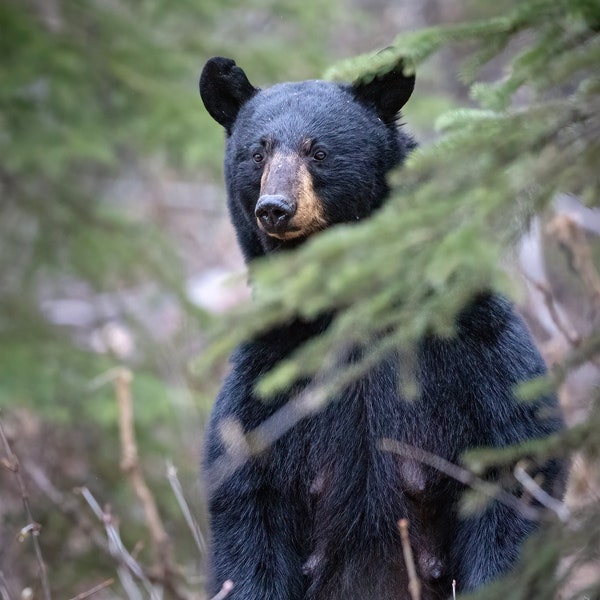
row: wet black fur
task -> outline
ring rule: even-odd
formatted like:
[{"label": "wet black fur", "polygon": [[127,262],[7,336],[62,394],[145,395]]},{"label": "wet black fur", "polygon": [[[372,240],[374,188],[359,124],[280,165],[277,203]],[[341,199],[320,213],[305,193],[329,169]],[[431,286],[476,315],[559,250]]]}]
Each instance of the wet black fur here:
[{"label": "wet black fur", "polygon": [[[257,379],[305,341],[328,326],[327,317],[313,322],[294,321],[241,346],[231,358],[232,368],[219,395],[208,427],[204,464],[207,480],[212,538],[210,592],[216,592],[227,578],[235,583],[230,600],[321,600],[410,598],[396,521],[408,517],[424,600],[449,597],[453,578],[461,590],[471,590],[503,574],[515,564],[523,542],[536,525],[496,501],[481,514],[467,519],[459,518],[456,507],[464,487],[437,471],[380,449],[382,438],[396,439],[457,463],[466,449],[484,446],[498,447],[550,434],[564,427],[554,396],[530,403],[517,402],[513,394],[514,385],[544,372],[544,365],[525,327],[508,302],[492,295],[482,295],[463,311],[457,322],[458,335],[451,340],[423,339],[415,358],[419,395],[417,401],[402,399],[403,360],[393,353],[367,375],[350,386],[322,411],[300,421],[268,450],[244,464],[218,486],[211,477],[224,452],[219,424],[230,418],[239,422],[245,432],[252,431],[296,395],[302,385],[266,404],[253,392]],[[307,164],[329,224],[366,218],[382,204],[388,192],[385,173],[402,162],[414,142],[396,128],[395,117],[412,92],[413,81],[398,70],[369,84],[350,86],[316,81],[280,84],[266,90],[255,89],[232,60],[218,58],[209,60],[201,79],[201,95],[211,115],[225,127],[228,136],[225,163],[229,208],[242,251],[248,261],[286,245],[259,231],[254,214],[261,174],[251,154],[266,139],[296,151],[303,136],[314,138],[328,153],[325,161]],[[538,467],[549,490],[561,488],[561,463],[553,462]]]}]

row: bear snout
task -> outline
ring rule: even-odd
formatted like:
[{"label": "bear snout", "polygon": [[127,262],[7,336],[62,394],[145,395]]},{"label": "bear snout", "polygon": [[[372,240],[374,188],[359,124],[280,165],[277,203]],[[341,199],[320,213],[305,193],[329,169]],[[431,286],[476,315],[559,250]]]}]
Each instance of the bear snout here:
[{"label": "bear snout", "polygon": [[288,229],[291,220],[296,212],[296,205],[282,194],[267,194],[260,197],[255,209],[255,215],[260,226],[268,235],[276,235],[284,233]]}]

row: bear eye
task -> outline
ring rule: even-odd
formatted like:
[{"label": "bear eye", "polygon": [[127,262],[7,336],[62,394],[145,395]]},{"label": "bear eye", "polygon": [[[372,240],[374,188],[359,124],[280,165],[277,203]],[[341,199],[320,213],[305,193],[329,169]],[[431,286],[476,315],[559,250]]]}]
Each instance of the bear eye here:
[{"label": "bear eye", "polygon": [[263,161],[264,157],[260,152],[255,152],[252,156],[254,162],[259,163]]},{"label": "bear eye", "polygon": [[313,158],[318,161],[321,161],[325,159],[327,155],[325,151],[321,150],[317,150],[313,155]]}]

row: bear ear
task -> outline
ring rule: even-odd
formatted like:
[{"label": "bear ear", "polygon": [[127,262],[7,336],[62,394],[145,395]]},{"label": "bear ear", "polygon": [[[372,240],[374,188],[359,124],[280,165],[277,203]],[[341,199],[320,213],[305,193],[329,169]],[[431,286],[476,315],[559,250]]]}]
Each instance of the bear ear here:
[{"label": "bear ear", "polygon": [[259,90],[252,86],[243,70],[231,59],[220,57],[213,57],[206,63],[200,77],[199,86],[201,98],[209,114],[230,133],[242,105]]},{"label": "bear ear", "polygon": [[406,103],[412,94],[415,83],[415,75],[404,75],[404,63],[400,60],[390,71],[377,75],[372,80],[358,79],[351,86],[358,101],[373,108],[385,124],[391,125],[396,121],[399,111]]}]

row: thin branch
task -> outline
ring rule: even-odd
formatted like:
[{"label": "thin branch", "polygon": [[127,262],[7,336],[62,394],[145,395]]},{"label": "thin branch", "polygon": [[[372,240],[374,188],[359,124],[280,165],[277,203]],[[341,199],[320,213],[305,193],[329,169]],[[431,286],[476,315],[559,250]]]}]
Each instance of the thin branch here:
[{"label": "thin branch", "polygon": [[571,513],[564,503],[554,498],[541,488],[535,480],[527,473],[523,467],[517,464],[513,472],[515,477],[528,492],[542,505],[555,513],[560,520],[564,523],[570,519]]},{"label": "thin branch", "polygon": [[29,497],[25,483],[21,474],[19,461],[17,457],[13,452],[4,431],[1,419],[0,420],[0,439],[5,450],[6,456],[2,461],[3,466],[12,472],[16,479],[21,495],[21,497],[28,523],[21,531],[20,536],[20,541],[22,541],[27,537],[31,537],[39,572],[44,598],[46,600],[51,600],[51,594],[46,565],[42,553],[40,544],[38,538],[41,527],[34,519],[32,514]]},{"label": "thin branch", "polygon": [[490,498],[494,499],[511,508],[527,519],[538,520],[543,516],[540,510],[526,503],[503,489],[498,485],[484,480],[476,476],[471,472],[425,450],[391,439],[384,438],[380,443],[380,448],[384,451],[392,452],[401,456],[412,459],[427,465],[437,470],[451,478]]},{"label": "thin branch", "polygon": [[176,598],[182,600],[184,598],[178,590],[173,575],[177,573],[172,556],[170,541],[161,519],[154,496],[146,482],[139,464],[137,443],[134,426],[133,399],[131,384],[133,376],[130,370],[124,368],[120,368],[114,371],[113,382],[119,410],[119,423],[121,446],[121,468],[128,478],[134,491],[143,507],[148,527],[155,550],[157,562],[160,572],[158,579],[170,592]]},{"label": "thin branch", "polygon": [[544,303],[556,327],[571,346],[576,347],[581,344],[581,336],[575,331],[573,327],[565,323],[558,311],[553,294],[543,283],[533,278],[527,274],[525,274],[526,279],[543,295]]},{"label": "thin branch", "polygon": [[142,582],[151,599],[158,600],[161,596],[150,581],[144,570],[125,548],[111,513],[107,510],[103,510],[93,495],[87,487],[83,487],[76,490],[85,500],[92,511],[104,526],[107,535],[109,551],[119,566],[117,570],[122,585],[131,600],[142,600],[142,595],[131,575],[133,575]]},{"label": "thin branch", "polygon": [[22,467],[30,479],[45,496],[48,500],[52,502],[59,511],[77,527],[81,529],[87,538],[91,539],[95,545],[109,556],[110,554],[107,544],[103,536],[97,529],[92,521],[81,511],[79,502],[70,494],[64,493],[55,487],[46,474],[38,465],[29,460],[23,460]]},{"label": "thin branch", "polygon": [[585,234],[575,220],[567,215],[558,215],[548,224],[547,229],[569,252],[569,257],[572,267],[579,275],[592,300],[593,305],[596,311],[600,311],[600,276],[594,263],[593,253]]},{"label": "thin branch", "polygon": [[[554,236],[566,251],[572,270],[579,275],[585,288],[590,296],[594,310],[594,317],[600,316],[600,276],[595,266],[592,251],[584,233],[576,221],[567,215],[558,215],[547,225],[547,230],[550,235]],[[526,279],[541,293],[546,307],[554,324],[572,348],[578,349],[584,344],[584,339],[571,324],[565,321],[565,317],[559,313],[553,293],[545,284],[525,274]],[[600,368],[600,359],[592,354],[586,360]]]},{"label": "thin branch", "polygon": [[161,561],[166,558],[168,541],[168,537],[165,530],[154,499],[143,477],[139,464],[137,444],[134,429],[133,400],[131,391],[132,373],[126,369],[119,369],[116,373],[113,381],[119,409],[119,422],[121,445],[121,468],[128,477],[133,488],[144,509],[151,537]]},{"label": "thin branch", "polygon": [[[151,590],[152,586],[143,569],[127,551],[118,537],[119,535],[112,516],[108,511],[104,512],[87,488],[76,488],[74,492],[84,497],[84,498],[98,519],[104,524],[107,535],[107,541],[102,537],[88,518],[78,510],[78,505],[68,496],[56,488],[41,469],[29,462],[25,462],[23,466],[33,481],[38,487],[56,506],[66,517],[72,519],[74,523],[82,529],[88,538],[92,539],[93,543],[110,557],[115,562],[119,579],[128,597],[132,600],[144,600],[132,576],[132,572],[139,578],[144,580],[147,590]],[[150,592],[150,596],[156,598],[157,594]]]},{"label": "thin branch", "polygon": [[253,430],[245,434],[238,422],[232,419],[222,419],[220,425],[220,433],[225,449],[224,454],[211,465],[208,471],[209,492],[218,489],[236,470],[240,468],[249,460],[273,445],[280,438],[300,421],[323,408],[327,401],[327,393],[318,378],[313,383],[287,402]]},{"label": "thin branch", "polygon": [[409,580],[408,585],[408,589],[412,600],[420,600],[421,596],[421,585],[417,575],[412,548],[410,542],[408,530],[409,523],[407,519],[404,518],[399,520],[398,525],[400,533],[404,559],[406,566]]},{"label": "thin branch", "polygon": [[233,589],[234,585],[231,580],[226,580],[223,584],[221,590],[217,594],[213,596],[210,600],[223,600]]},{"label": "thin branch", "polygon": [[111,578],[99,584],[87,591],[79,594],[70,600],[84,600],[92,596],[98,592],[110,586],[114,583],[114,579]]},{"label": "thin branch", "polygon": [[199,526],[192,513],[187,502],[180,482],[177,476],[177,470],[171,461],[167,461],[167,478],[178,503],[180,509],[191,532],[201,557],[206,556],[207,546]]}]

